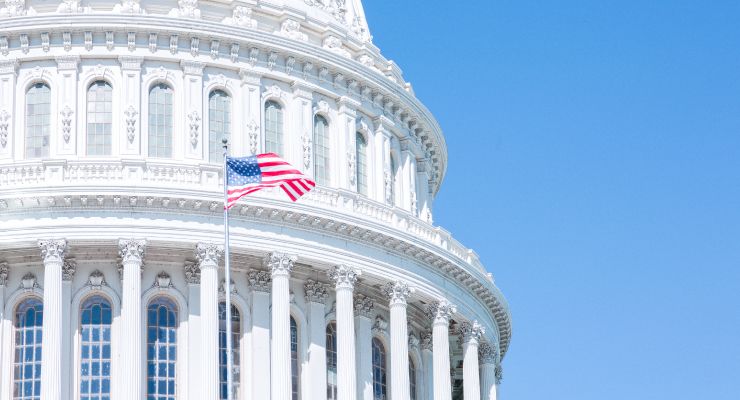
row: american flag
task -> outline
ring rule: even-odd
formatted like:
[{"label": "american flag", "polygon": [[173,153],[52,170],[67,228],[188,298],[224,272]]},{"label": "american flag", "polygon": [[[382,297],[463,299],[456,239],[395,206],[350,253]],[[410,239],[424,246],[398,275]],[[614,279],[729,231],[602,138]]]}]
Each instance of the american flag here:
[{"label": "american flag", "polygon": [[227,157],[227,201],[225,206],[228,210],[242,197],[262,189],[270,187],[280,187],[293,202],[315,187],[315,182],[274,153],[267,153],[248,157],[237,158]]}]

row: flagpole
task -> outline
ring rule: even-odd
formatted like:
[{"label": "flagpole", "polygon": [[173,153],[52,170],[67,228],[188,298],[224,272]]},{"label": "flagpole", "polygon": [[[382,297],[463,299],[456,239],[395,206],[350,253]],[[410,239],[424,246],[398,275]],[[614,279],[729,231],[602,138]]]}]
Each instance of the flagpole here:
[{"label": "flagpole", "polygon": [[223,148],[223,180],[224,202],[224,238],[225,282],[224,287],[225,291],[226,347],[227,371],[227,395],[226,400],[232,400],[233,396],[233,369],[232,334],[232,328],[231,301],[230,296],[231,292],[230,283],[230,262],[229,239],[229,225],[227,204],[228,198],[228,170],[227,166],[228,146],[228,138],[222,138]]}]

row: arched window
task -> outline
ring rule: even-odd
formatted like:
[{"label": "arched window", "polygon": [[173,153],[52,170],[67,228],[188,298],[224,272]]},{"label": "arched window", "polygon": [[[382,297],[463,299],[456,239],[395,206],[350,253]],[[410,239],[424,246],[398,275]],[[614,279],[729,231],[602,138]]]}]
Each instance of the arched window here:
[{"label": "arched window", "polygon": [[43,304],[39,298],[30,298],[25,300],[17,306],[14,318],[15,332],[15,355],[13,367],[14,373],[14,379],[13,400],[35,400],[40,398],[42,336]]},{"label": "arched window", "polygon": [[281,106],[275,101],[269,101],[265,103],[265,153],[275,153],[279,155],[283,155],[283,111]]},{"label": "arched window", "polygon": [[322,185],[328,185],[330,182],[330,150],[328,124],[327,120],[323,116],[317,115],[314,118],[314,137],[313,141],[314,155],[314,171],[316,183]]},{"label": "arched window", "polygon": [[153,85],[149,92],[149,100],[148,145],[148,156],[153,157],[169,158],[172,157],[173,120],[173,91],[171,87],[163,83]]},{"label": "arched window", "polygon": [[80,358],[80,398],[87,400],[106,400],[110,398],[111,390],[111,337],[112,309],[109,301],[100,296],[93,296],[84,302],[81,308],[80,328],[81,338],[80,347],[81,351]]},{"label": "arched window", "polygon": [[395,206],[396,201],[395,197],[396,195],[396,184],[397,164],[395,156],[392,153],[390,156],[390,163],[389,180],[390,178],[389,187],[390,191],[389,195],[390,203]]},{"label": "arched window", "polygon": [[367,142],[363,134],[357,131],[356,136],[356,181],[358,194],[367,195],[368,189],[367,164]]},{"label": "arched window", "polygon": [[[219,387],[220,399],[227,399],[227,359],[226,336],[226,306],[225,302],[219,302],[219,373],[220,385]],[[234,398],[238,398],[236,395],[240,380],[239,376],[240,354],[241,322],[240,312],[232,303],[231,308],[231,321],[233,368],[233,388]]]},{"label": "arched window", "polygon": [[410,393],[410,400],[415,400],[417,399],[416,388],[417,388],[416,381],[416,367],[412,358],[409,358],[409,371]]},{"label": "arched window", "polygon": [[148,400],[175,400],[176,370],[176,360],[177,346],[176,337],[178,322],[178,310],[173,301],[165,297],[157,297],[150,302],[147,308],[147,382],[146,391]]},{"label": "arched window", "polygon": [[35,83],[27,90],[26,95],[25,153],[27,158],[44,158],[49,157],[50,120],[51,112],[51,91],[48,85],[44,83]]},{"label": "arched window", "polygon": [[373,387],[374,399],[379,400],[384,400],[387,398],[386,371],[386,351],[381,341],[376,338],[372,338],[372,357],[373,379]]},{"label": "arched window", "polygon": [[291,315],[290,322],[291,355],[292,400],[299,400],[299,389],[300,385],[299,376],[299,368],[298,345],[298,333],[297,324],[294,318]]},{"label": "arched window", "polygon": [[102,156],[111,154],[112,142],[112,86],[106,81],[99,80],[94,82],[89,86],[87,94],[87,154]]},{"label": "arched window", "polygon": [[327,400],[337,400],[337,341],[336,324],[333,322],[326,326],[326,352],[327,374]]},{"label": "arched window", "polygon": [[231,98],[227,93],[221,90],[213,90],[209,96],[209,161],[213,163],[219,163],[223,161],[222,139],[225,138],[229,139],[231,130]]}]

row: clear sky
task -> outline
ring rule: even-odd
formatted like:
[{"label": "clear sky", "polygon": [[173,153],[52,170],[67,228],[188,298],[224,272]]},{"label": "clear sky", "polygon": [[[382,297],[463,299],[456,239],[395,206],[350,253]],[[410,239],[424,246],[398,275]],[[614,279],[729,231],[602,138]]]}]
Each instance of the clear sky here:
[{"label": "clear sky", "polygon": [[504,362],[504,381],[500,389],[503,400],[740,399],[740,3],[736,0],[571,0],[549,1],[511,0],[426,1],[416,0],[364,0],[375,44],[404,70],[418,97],[434,112],[445,132],[449,149],[449,168],[435,207],[435,220],[480,255],[510,302],[513,316],[513,341]]}]

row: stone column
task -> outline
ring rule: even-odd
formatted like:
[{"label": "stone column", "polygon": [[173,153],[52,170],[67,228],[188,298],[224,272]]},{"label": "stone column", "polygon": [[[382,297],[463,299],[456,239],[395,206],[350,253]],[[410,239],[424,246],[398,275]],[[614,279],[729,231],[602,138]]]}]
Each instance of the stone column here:
[{"label": "stone column", "polygon": [[460,325],[460,338],[463,345],[463,385],[464,398],[478,400],[481,396],[481,391],[479,371],[479,360],[478,358],[480,338],[485,332],[484,328],[476,321],[470,322],[465,321]]},{"label": "stone column", "polygon": [[355,354],[355,334],[353,312],[353,291],[359,272],[353,268],[345,265],[338,265],[331,269],[327,275],[335,282],[336,298],[337,342],[337,387],[338,400],[356,400],[356,393]]},{"label": "stone column", "polygon": [[479,348],[480,374],[481,393],[480,400],[496,400],[496,379],[495,375],[496,363],[496,351],[494,347],[488,343],[480,343]]},{"label": "stone column", "polygon": [[443,299],[432,304],[428,310],[432,318],[433,340],[433,360],[434,400],[451,400],[450,354],[449,349],[449,320],[452,314],[456,312],[456,307]]},{"label": "stone column", "polygon": [[202,400],[218,400],[219,371],[219,342],[218,338],[219,332],[218,303],[218,265],[225,249],[222,245],[203,243],[197,243],[195,251],[195,255],[200,265],[201,280],[200,306],[202,331],[201,342],[201,371],[198,376],[202,389]]},{"label": "stone column", "polygon": [[265,271],[251,270],[248,274],[248,284],[251,290],[252,296],[252,360],[252,399],[270,399],[270,374],[271,370],[270,363],[270,290],[272,282],[270,272]]},{"label": "stone column", "polygon": [[389,299],[390,321],[390,354],[391,398],[394,400],[410,400],[409,365],[407,315],[406,307],[409,296],[413,293],[414,289],[409,287],[407,283],[400,281],[383,285],[383,290]]},{"label": "stone column", "polygon": [[71,320],[72,280],[76,271],[76,263],[74,259],[68,259],[64,261],[62,269],[62,336],[63,343],[62,348],[62,388],[63,398],[72,398],[71,376],[70,371],[74,370],[72,351],[74,347],[71,336],[70,322]]},{"label": "stone column", "polygon": [[372,356],[372,333],[373,319],[375,315],[374,308],[374,303],[372,299],[361,294],[356,294],[354,300],[354,307],[357,325],[356,340],[356,349],[357,357],[356,362],[358,393],[357,400],[374,400],[373,387]]},{"label": "stone column", "polygon": [[278,252],[271,252],[265,260],[265,264],[271,270],[272,286],[272,339],[271,366],[272,383],[271,390],[273,400],[290,400],[292,391],[291,384],[291,348],[290,325],[290,294],[289,290],[290,274],[297,257]]},{"label": "stone column", "polygon": [[142,330],[141,325],[142,321],[141,310],[141,274],[145,252],[146,240],[121,239],[118,244],[122,267],[122,299],[121,318],[122,324],[120,354],[121,372],[122,370],[120,399],[140,399],[143,394],[142,382],[143,378],[142,369]]},{"label": "stone column", "polygon": [[304,285],[305,299],[308,305],[310,330],[309,334],[308,363],[309,383],[310,400],[319,400],[326,399],[327,393],[327,372],[325,307],[325,303],[328,296],[327,285],[308,279]]},{"label": "stone column", "polygon": [[432,332],[424,332],[421,336],[422,361],[424,374],[424,390],[423,399],[432,400],[434,395],[433,362],[433,339]]},{"label": "stone column", "polygon": [[61,398],[62,385],[61,383],[62,365],[61,361],[62,353],[62,304],[62,270],[67,244],[66,239],[58,239],[54,240],[38,240],[38,247],[40,248],[44,266],[44,290],[43,297],[44,311],[42,341],[41,391],[41,398],[48,400],[57,400]]}]

